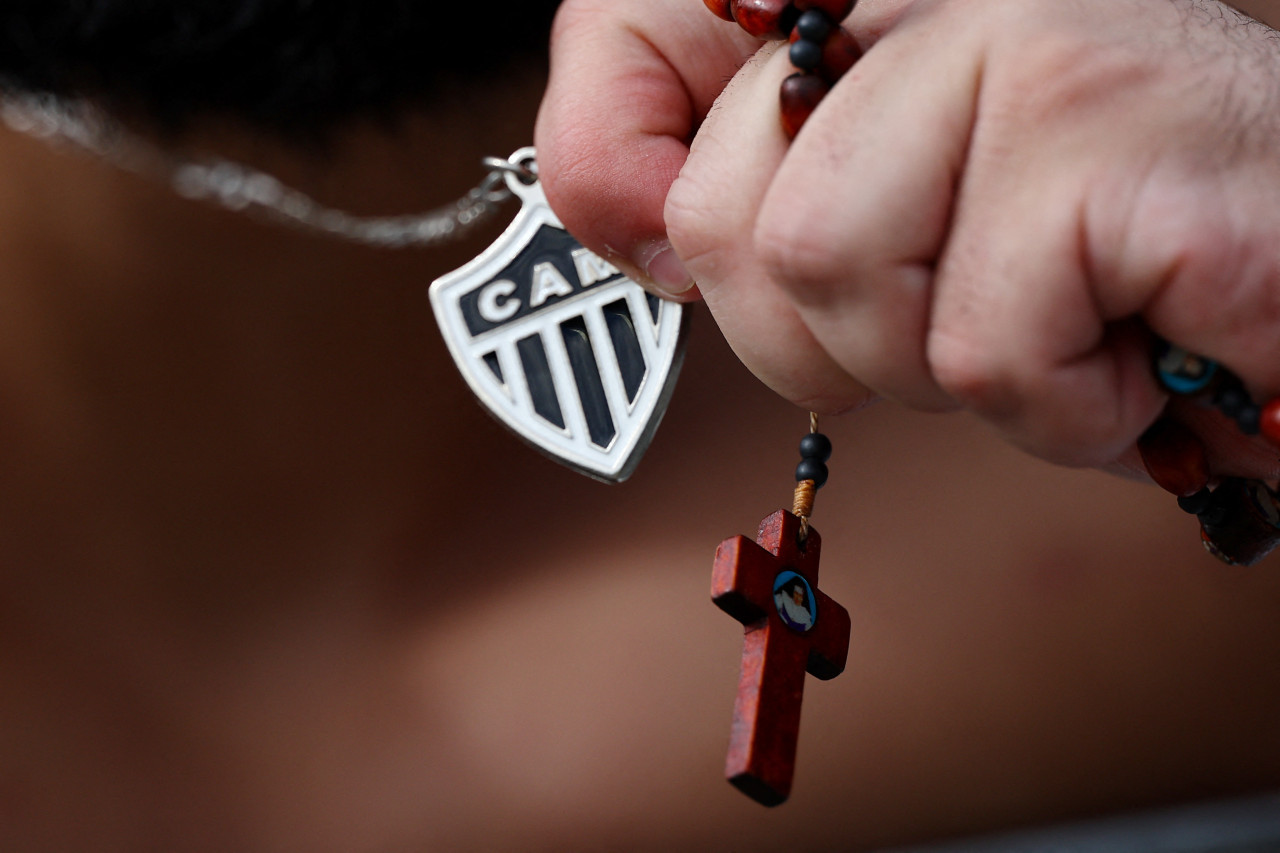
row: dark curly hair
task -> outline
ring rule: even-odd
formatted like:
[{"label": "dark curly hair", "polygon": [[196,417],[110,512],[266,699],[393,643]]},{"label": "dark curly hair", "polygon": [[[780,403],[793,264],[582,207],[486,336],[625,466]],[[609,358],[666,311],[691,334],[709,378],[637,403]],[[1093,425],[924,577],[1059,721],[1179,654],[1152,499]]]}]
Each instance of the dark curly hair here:
[{"label": "dark curly hair", "polygon": [[357,115],[390,114],[404,106],[425,103],[462,81],[490,76],[508,67],[513,57],[541,55],[558,0],[499,0],[485,4],[440,0],[9,0],[0,3],[0,78],[11,87],[90,96],[111,109],[143,114],[165,129],[178,129],[193,115],[234,116],[289,136],[315,134]]}]

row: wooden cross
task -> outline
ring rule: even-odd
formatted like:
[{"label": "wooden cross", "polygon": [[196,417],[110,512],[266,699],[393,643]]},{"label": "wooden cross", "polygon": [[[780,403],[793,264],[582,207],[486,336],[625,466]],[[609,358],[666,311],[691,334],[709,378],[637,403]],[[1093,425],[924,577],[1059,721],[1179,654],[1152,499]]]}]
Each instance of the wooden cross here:
[{"label": "wooden cross", "polygon": [[[744,650],[726,770],[729,781],[761,804],[774,807],[788,799],[793,775],[805,670],[826,681],[844,670],[849,646],[850,620],[847,610],[817,589],[821,539],[811,527],[803,546],[799,542],[800,520],[782,509],[762,521],[755,543],[740,535],[722,542],[717,551],[712,582],[712,601],[745,626]],[[780,583],[796,587],[795,574],[807,581],[806,597],[812,624],[804,628],[803,611],[786,607],[778,594]]]}]

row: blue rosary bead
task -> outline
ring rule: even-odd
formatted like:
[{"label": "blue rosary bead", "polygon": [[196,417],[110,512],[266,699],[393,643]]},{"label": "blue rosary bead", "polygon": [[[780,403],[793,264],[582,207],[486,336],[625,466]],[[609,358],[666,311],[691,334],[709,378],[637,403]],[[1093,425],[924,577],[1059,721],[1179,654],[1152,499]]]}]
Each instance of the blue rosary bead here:
[{"label": "blue rosary bead", "polygon": [[1235,416],[1236,423],[1243,434],[1250,436],[1258,435],[1260,431],[1261,419],[1261,407],[1249,400]]}]

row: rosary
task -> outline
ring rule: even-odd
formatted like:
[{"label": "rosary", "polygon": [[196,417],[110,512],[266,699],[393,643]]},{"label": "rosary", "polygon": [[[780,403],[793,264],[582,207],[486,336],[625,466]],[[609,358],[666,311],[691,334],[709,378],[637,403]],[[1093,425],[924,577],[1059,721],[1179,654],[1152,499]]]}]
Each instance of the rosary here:
[{"label": "rosary", "polygon": [[[527,148],[505,161],[507,187],[525,203],[516,220],[493,246],[469,265],[437,281],[430,294],[447,344],[477,397],[508,427],[545,452],[590,476],[617,482],[630,474],[659,422],[682,358],[681,306],[653,299],[606,261],[588,252],[564,232],[537,184],[534,152]],[[740,535],[721,542],[714,559],[711,600],[744,626],[744,645],[726,767],[728,781],[766,807],[783,804],[791,792],[806,671],[824,681],[843,672],[852,630],[848,611],[819,589],[820,534],[809,523],[816,492],[826,481],[831,445],[811,413],[810,431],[801,442],[793,510],[779,510],[762,521],[754,541]],[[1280,543],[1280,495],[1264,482],[1210,476],[1205,447],[1189,429],[1166,416],[1144,433],[1138,445],[1153,480],[1179,497],[1179,506],[1199,517],[1205,549],[1227,564],[1252,565]],[[782,133],[793,139],[830,89],[861,55],[857,43],[840,23],[853,11],[856,0],[703,0],[714,13],[760,38],[790,40],[789,59],[798,70],[782,83],[779,102]],[[1215,363],[1159,341],[1153,364],[1159,383],[1172,394],[1203,396],[1248,434],[1261,433],[1280,446],[1280,398],[1261,407],[1252,400],[1240,380]]]},{"label": "rosary", "polygon": [[[830,452],[830,444],[816,435],[816,416],[812,433],[803,444],[795,513],[777,512],[762,522],[756,544],[739,537],[724,542],[717,553],[712,592],[716,603],[748,627],[726,772],[732,783],[765,806],[783,803],[790,790],[805,669],[820,678],[832,678],[843,669],[848,649],[850,625],[847,612],[816,590],[819,541],[808,525],[802,491],[822,484],[827,471],[812,464]],[[1229,565],[1253,565],[1280,543],[1280,494],[1266,482],[1231,477],[1214,481],[1209,471],[1206,447],[1190,429],[1168,416],[1160,418],[1138,441],[1144,464],[1155,482],[1178,497],[1180,507],[1200,519],[1202,542],[1208,552]],[[782,81],[779,99],[781,131],[793,139],[830,89],[861,56],[857,42],[841,24],[853,11],[857,0],[703,0],[712,12],[758,38],[789,41],[788,58],[797,71]],[[1172,395],[1199,397],[1234,422],[1244,434],[1262,436],[1280,447],[1280,397],[1259,406],[1238,378],[1214,362],[1157,339],[1152,365],[1159,384]],[[792,605],[809,601],[810,622],[795,622]],[[768,578],[774,573],[775,610],[767,605]]]}]

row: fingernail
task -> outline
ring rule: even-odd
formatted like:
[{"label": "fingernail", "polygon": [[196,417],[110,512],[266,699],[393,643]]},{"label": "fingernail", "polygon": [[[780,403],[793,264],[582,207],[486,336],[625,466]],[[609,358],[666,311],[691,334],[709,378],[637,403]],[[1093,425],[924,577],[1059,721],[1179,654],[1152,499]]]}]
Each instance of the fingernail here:
[{"label": "fingernail", "polygon": [[669,245],[656,252],[644,268],[646,275],[657,288],[673,296],[684,294],[694,286],[694,280],[674,251]]}]

